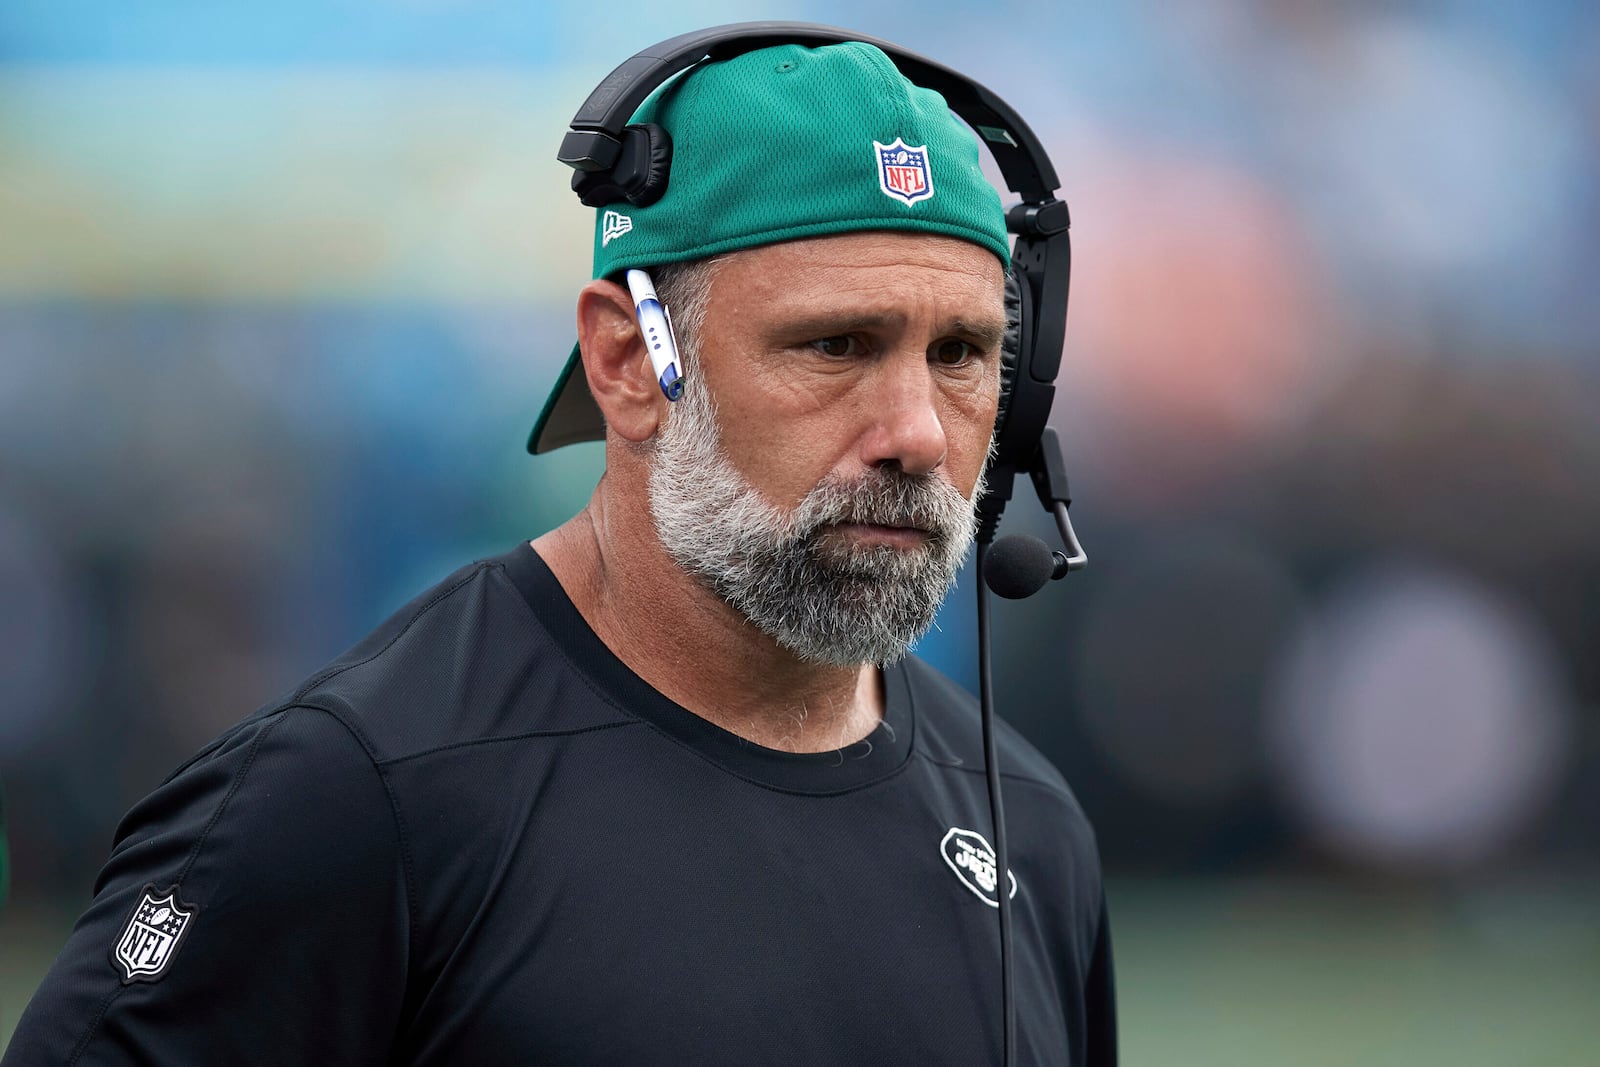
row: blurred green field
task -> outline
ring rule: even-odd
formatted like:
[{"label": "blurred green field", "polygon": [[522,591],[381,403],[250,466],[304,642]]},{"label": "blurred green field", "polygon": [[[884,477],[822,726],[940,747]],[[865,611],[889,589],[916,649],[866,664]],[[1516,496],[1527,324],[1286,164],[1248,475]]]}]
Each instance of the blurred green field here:
[{"label": "blurred green field", "polygon": [[[1390,1065],[1472,1067],[1595,1067],[1600,1064],[1600,884],[1530,884],[1459,894],[1341,888],[1307,882],[1123,882],[1111,885],[1125,1064],[1198,1067]],[[66,934],[72,918],[14,911],[0,920],[0,1046],[9,1041],[18,1014]]]},{"label": "blurred green field", "polygon": [[1600,1064],[1600,896],[1595,885],[1522,886],[1458,896],[1335,889],[1309,882],[1244,884],[1124,884],[1111,887],[1125,1064],[1133,1065],[1407,1065],[1411,1067],[1595,1067]]}]

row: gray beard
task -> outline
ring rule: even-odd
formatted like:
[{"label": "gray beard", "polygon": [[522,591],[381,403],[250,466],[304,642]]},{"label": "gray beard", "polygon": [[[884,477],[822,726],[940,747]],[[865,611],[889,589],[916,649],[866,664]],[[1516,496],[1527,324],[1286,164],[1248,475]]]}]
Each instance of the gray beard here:
[{"label": "gray beard", "polygon": [[[891,663],[903,657],[911,645],[930,628],[972,541],[976,524],[972,503],[936,474],[910,475],[891,469],[873,470],[855,483],[825,478],[789,514],[770,504],[733,466],[721,449],[715,407],[703,384],[691,376],[653,445],[649,482],[650,505],[657,536],[674,561],[766,634],[802,660],[837,666]],[[881,545],[859,546],[824,541],[830,526],[843,521],[917,527],[929,532],[923,544],[909,549]],[[981,477],[973,498],[982,494]]]}]

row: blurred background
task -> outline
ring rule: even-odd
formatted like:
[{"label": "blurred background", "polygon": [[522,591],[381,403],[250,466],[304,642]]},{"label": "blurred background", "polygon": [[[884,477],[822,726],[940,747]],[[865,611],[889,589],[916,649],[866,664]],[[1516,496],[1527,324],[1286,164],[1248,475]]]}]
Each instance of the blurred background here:
[{"label": "blurred background", "polygon": [[[1056,422],[1066,446],[1090,570],[996,614],[1000,709],[1063,768],[1099,829],[1115,921],[1127,1064],[1600,1064],[1600,231],[1600,10],[1586,0],[1192,0],[1083,4],[1050,0],[829,0],[590,4],[496,0],[287,0],[248,6],[173,0],[5,0],[0,5],[0,759],[14,870],[0,926],[0,1044],[82,907],[122,812],[205,740],[335,655],[417,591],[463,562],[541,533],[581,508],[601,469],[598,445],[528,458],[523,439],[570,343],[572,296],[588,275],[591,223],[552,155],[575,107],[613,65],[657,39],[720,22],[780,17],[840,24],[894,40],[979,78],[1020,109],[1050,148],[1073,212],[1076,268]],[[971,580],[967,573],[923,654],[973,685]],[[1054,537],[1021,489],[1005,526]]]}]

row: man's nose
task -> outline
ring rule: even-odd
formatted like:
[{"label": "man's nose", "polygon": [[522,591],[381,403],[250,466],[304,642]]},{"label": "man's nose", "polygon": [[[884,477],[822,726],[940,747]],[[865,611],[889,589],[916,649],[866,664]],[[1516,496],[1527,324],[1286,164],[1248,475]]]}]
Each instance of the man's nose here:
[{"label": "man's nose", "polygon": [[922,353],[904,353],[882,361],[865,401],[868,411],[869,427],[862,440],[862,461],[869,466],[893,465],[907,473],[920,474],[938,469],[946,460],[948,441],[939,408],[937,386]]}]

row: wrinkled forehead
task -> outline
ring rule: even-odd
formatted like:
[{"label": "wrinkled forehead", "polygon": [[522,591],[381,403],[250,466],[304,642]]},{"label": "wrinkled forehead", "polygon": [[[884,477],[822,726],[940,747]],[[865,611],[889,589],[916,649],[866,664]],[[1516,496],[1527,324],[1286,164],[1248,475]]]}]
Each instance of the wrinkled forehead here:
[{"label": "wrinkled forehead", "polygon": [[1004,327],[1005,273],[998,260],[982,245],[950,237],[887,231],[866,232],[782,241],[717,256],[707,280],[714,300],[740,305],[751,314],[775,307],[818,310],[844,309],[891,318],[919,309],[997,329]]}]

